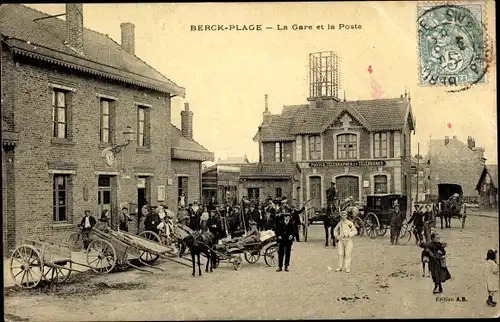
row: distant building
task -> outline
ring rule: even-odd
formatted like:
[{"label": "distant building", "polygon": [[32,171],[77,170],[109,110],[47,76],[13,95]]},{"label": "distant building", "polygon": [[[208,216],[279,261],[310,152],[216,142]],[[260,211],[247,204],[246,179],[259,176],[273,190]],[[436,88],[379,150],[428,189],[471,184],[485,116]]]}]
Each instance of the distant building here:
[{"label": "distant building", "polygon": [[418,201],[424,201],[425,199],[426,192],[428,189],[428,187],[425,176],[426,163],[422,159],[418,160],[416,156],[412,156],[411,159],[412,177],[411,181],[412,187],[411,192],[412,190],[412,196],[413,200]]},{"label": "distant building", "polygon": [[250,163],[246,155],[242,156],[244,157],[228,157],[227,159],[221,160],[220,157],[216,163],[216,164],[221,165],[231,165],[246,164]]},{"label": "distant building", "polygon": [[488,210],[498,210],[498,164],[488,164],[484,166],[484,167],[477,184],[476,189],[480,197],[479,200],[480,208]]},{"label": "distant building", "polygon": [[463,190],[464,198],[477,201],[478,197],[476,190],[476,186],[479,178],[483,170],[486,159],[484,157],[484,148],[475,146],[475,141],[473,137],[468,137],[466,145],[455,136],[451,138],[447,136],[443,139],[434,139],[430,141],[429,151],[424,160],[426,164],[426,169],[424,170],[426,177],[426,192],[428,200],[437,198],[437,185],[441,183],[452,183],[461,185]]}]

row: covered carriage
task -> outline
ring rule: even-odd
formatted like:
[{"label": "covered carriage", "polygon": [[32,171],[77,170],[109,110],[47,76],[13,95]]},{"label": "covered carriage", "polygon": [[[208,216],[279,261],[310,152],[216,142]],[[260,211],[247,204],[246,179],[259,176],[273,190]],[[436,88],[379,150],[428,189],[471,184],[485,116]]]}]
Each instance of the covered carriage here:
[{"label": "covered carriage", "polygon": [[441,220],[441,228],[443,228],[443,218],[446,222],[446,227],[451,227],[451,218],[457,218],[461,221],[462,225],[462,229],[464,228],[467,215],[466,214],[466,205],[463,199],[463,192],[462,187],[458,184],[454,184],[447,183],[443,184],[438,184],[438,209],[437,216],[439,216]]}]

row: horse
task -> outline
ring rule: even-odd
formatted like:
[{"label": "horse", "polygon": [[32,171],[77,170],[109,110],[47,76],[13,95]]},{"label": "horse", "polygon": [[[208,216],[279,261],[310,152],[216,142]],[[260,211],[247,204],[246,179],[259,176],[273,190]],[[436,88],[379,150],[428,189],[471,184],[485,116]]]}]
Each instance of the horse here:
[{"label": "horse", "polygon": [[441,229],[443,229],[443,218],[444,220],[444,228],[451,228],[451,220],[454,209],[453,205],[450,205],[447,201],[443,200],[443,201],[437,203],[435,209],[437,209],[437,215],[440,217]]},{"label": "horse", "polygon": [[189,234],[181,239],[181,245],[179,254],[179,258],[183,256],[187,246],[189,249],[191,254],[192,268],[192,276],[195,276],[195,257],[197,260],[199,275],[200,277],[202,274],[201,270],[200,257],[201,253],[206,257],[207,261],[206,265],[205,272],[213,272],[214,264],[216,260],[216,255],[212,250],[215,245],[216,239],[215,235],[209,231],[201,232],[196,231]]},{"label": "horse", "polygon": [[330,205],[325,208],[321,211],[320,217],[323,222],[325,233],[325,247],[327,247],[329,238],[333,239],[332,240],[332,246],[334,247],[336,246],[336,242],[334,237],[333,234],[334,229],[340,220],[339,214],[337,210],[337,209],[332,208],[335,206]]}]

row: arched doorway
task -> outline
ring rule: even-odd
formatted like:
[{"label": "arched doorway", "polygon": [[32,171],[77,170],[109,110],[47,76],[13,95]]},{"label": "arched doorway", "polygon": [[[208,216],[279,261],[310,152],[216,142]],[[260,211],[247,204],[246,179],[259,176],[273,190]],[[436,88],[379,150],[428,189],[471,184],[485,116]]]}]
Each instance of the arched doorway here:
[{"label": "arched doorway", "polygon": [[311,205],[316,209],[321,209],[322,193],[321,177],[317,176],[313,176],[309,177],[309,198],[307,199],[312,199],[311,201]]},{"label": "arched doorway", "polygon": [[355,201],[359,201],[359,181],[358,177],[354,176],[340,176],[335,179],[337,192],[337,198],[341,200],[352,196]]}]

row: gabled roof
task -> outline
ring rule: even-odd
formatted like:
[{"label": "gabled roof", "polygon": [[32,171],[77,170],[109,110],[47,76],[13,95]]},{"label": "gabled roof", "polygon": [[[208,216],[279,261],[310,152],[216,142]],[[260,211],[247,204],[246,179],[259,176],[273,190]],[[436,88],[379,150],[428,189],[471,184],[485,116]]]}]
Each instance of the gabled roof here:
[{"label": "gabled roof", "polygon": [[84,56],[79,54],[65,44],[66,38],[66,22],[58,18],[52,18],[34,21],[34,19],[50,16],[42,12],[19,4],[2,4],[0,8],[0,33],[6,38],[5,42],[10,46],[14,53],[61,64],[67,67],[90,72],[100,71],[98,75],[115,79],[177,95],[185,96],[185,89],[179,86],[136,56],[123,50],[119,44],[104,34],[85,28],[83,32],[84,42]]},{"label": "gabled roof", "polygon": [[188,160],[197,161],[214,161],[214,153],[209,151],[196,141],[187,138],[183,136],[181,130],[172,124],[171,123],[170,134],[171,141],[172,147],[172,159]]},{"label": "gabled roof", "polygon": [[246,155],[242,157],[228,157],[227,159],[223,160],[219,159],[217,162],[217,165],[225,165],[244,164],[248,164],[249,162],[249,161]]},{"label": "gabled roof", "polygon": [[476,186],[476,190],[480,190],[481,188],[481,183],[483,182],[484,178],[487,174],[489,175],[494,186],[494,187],[498,189],[498,165],[496,164],[486,164]]},{"label": "gabled roof", "polygon": [[337,119],[345,113],[349,114],[369,131],[396,130],[401,129],[406,125],[408,120],[412,121],[407,125],[414,131],[415,120],[412,113],[410,101],[405,98],[393,98],[391,99],[385,99],[358,101],[342,102],[329,102],[330,105],[311,109],[308,105],[300,105],[284,106],[282,113],[278,115],[271,115],[271,121],[268,125],[264,124],[260,126],[259,132],[254,139],[256,140],[260,137],[264,142],[275,141],[286,141],[295,139],[295,135],[306,134],[318,134],[323,132]]}]

